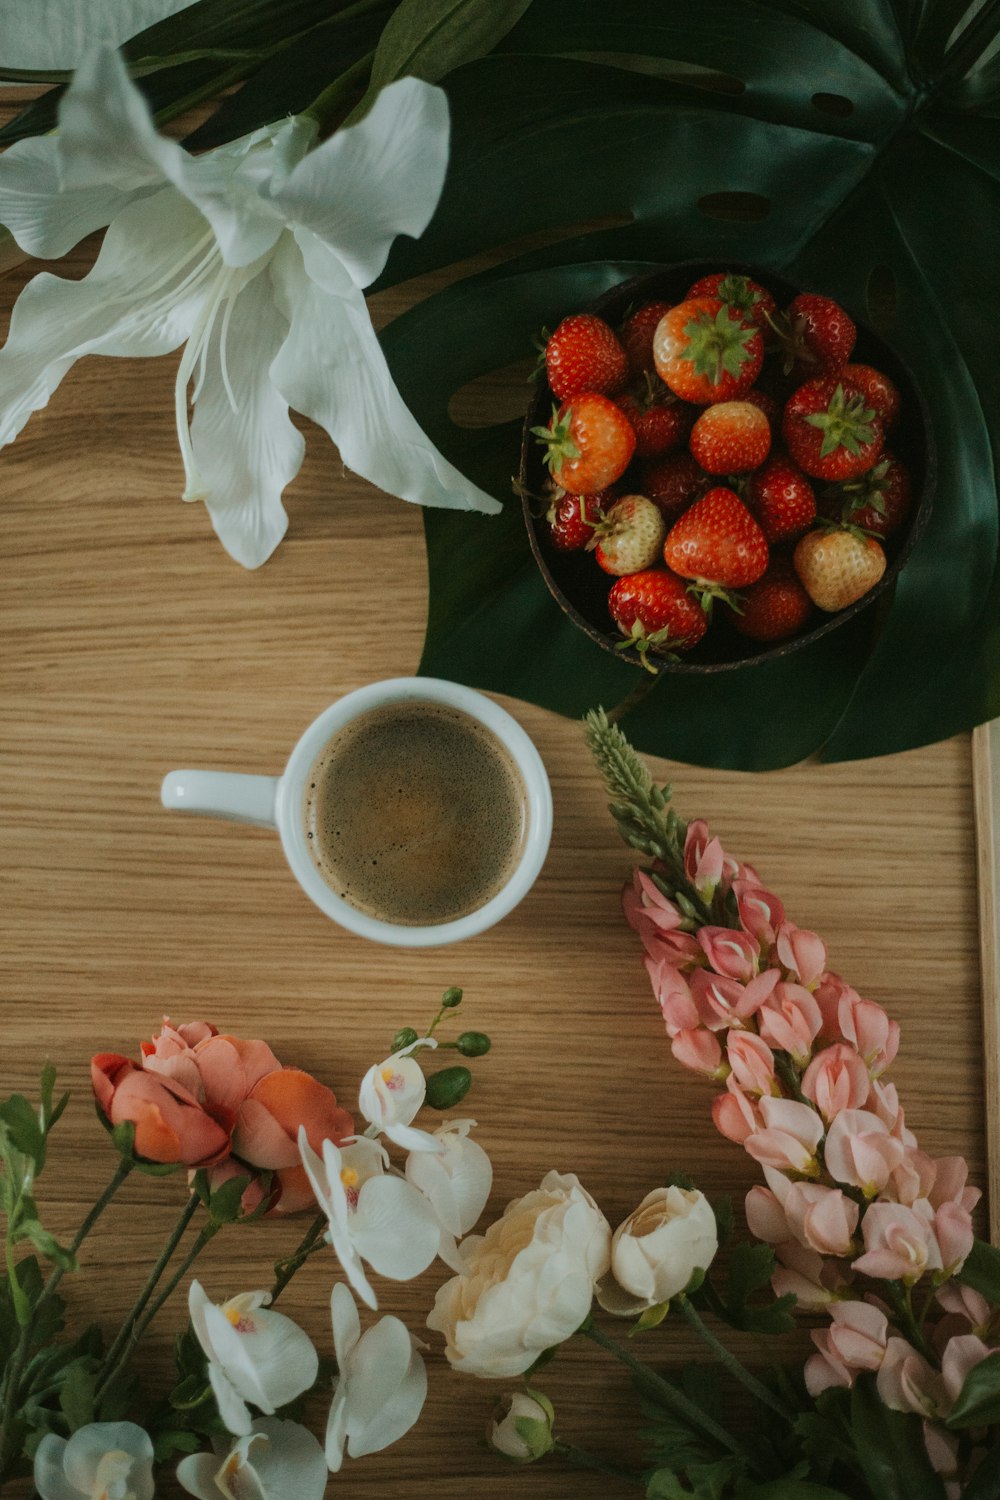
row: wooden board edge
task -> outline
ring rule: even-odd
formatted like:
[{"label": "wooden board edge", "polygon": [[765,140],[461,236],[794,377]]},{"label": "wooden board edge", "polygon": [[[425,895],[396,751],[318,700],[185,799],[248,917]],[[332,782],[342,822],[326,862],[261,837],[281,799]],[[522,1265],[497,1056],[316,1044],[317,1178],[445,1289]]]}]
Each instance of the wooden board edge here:
[{"label": "wooden board edge", "polygon": [[1000,808],[1000,719],[977,727],[972,734],[972,770],[977,861],[977,875],[982,1003],[988,1219],[990,1243],[1000,1246],[1000,932],[997,921],[1000,884],[1000,840],[997,835],[996,818]]}]

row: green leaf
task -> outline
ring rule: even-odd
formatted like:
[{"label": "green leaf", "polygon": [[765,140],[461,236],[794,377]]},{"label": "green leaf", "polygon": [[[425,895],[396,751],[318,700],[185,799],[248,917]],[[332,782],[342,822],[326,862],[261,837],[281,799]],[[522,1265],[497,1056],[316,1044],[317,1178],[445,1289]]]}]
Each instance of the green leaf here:
[{"label": "green leaf", "polygon": [[66,1419],[71,1433],[93,1421],[95,1412],[94,1400],[96,1384],[96,1372],[88,1360],[76,1360],[65,1368],[59,1391],[59,1405]]},{"label": "green leaf", "polygon": [[963,1500],[995,1500],[1000,1490],[1000,1443],[995,1443],[979,1464],[963,1491]]},{"label": "green leaf", "polygon": [[402,0],[383,31],[373,63],[371,81],[373,91],[402,76],[414,76],[435,83],[458,66],[486,55],[503,39],[531,5],[532,0]]},{"label": "green leaf", "polygon": [[7,1141],[17,1150],[37,1165],[40,1158],[44,1161],[44,1137],[36,1110],[23,1095],[15,1094],[0,1102],[0,1128]]},{"label": "green leaf", "polygon": [[177,1453],[189,1454],[198,1451],[202,1444],[202,1437],[194,1432],[181,1429],[168,1428],[150,1434],[153,1439],[155,1463],[162,1463]]},{"label": "green leaf", "polygon": [[877,1500],[945,1500],[945,1491],[941,1480],[931,1467],[924,1443],[920,1419],[916,1415],[891,1410],[882,1403],[871,1375],[862,1375],[857,1380],[851,1394],[851,1430],[853,1442],[865,1476]]},{"label": "green leaf", "polygon": [[964,1382],[960,1393],[947,1419],[946,1425],[954,1430],[972,1426],[985,1427],[1000,1422],[1000,1351],[991,1354],[970,1370]]},{"label": "green leaf", "polygon": [[211,1219],[220,1224],[233,1222],[241,1216],[242,1210],[241,1198],[251,1181],[251,1177],[247,1175],[230,1179],[212,1192],[208,1202],[208,1208]]},{"label": "green leaf", "polygon": [[961,1270],[956,1274],[956,1279],[977,1291],[992,1303],[1000,1304],[1000,1251],[988,1243],[977,1239]]},{"label": "green leaf", "polygon": [[760,1484],[745,1481],[736,1488],[736,1500],[857,1500],[841,1490],[799,1479],[784,1478]]},{"label": "green leaf", "polygon": [[[1000,135],[990,76],[982,75],[988,102],[960,96],[944,54],[951,13],[919,0],[681,0],[659,7],[642,0],[536,0],[495,55],[464,65],[444,80],[452,111],[452,158],[439,209],[421,240],[396,243],[382,287],[487,250],[499,260],[517,238],[611,219],[448,287],[392,323],[382,338],[403,395],[439,447],[473,480],[503,499],[519,460],[519,424],[459,428],[448,413],[456,390],[529,354],[532,335],[645,266],[693,260],[707,268],[746,265],[836,297],[862,325],[877,318],[924,398],[938,459],[931,520],[890,593],[824,638],[764,666],[700,676],[667,672],[626,714],[629,737],[642,749],[701,764],[758,769],[789,764],[821,748],[830,760],[895,751],[948,735],[1000,711],[1000,587],[996,453],[1000,448],[1000,370],[986,332],[1000,321]],[[527,699],[568,715],[623,701],[642,679],[637,668],[604,652],[560,613],[538,573],[514,502],[497,518],[425,511],[431,601],[421,670]],[[766,211],[754,222],[713,218],[705,194],[753,193]],[[895,289],[895,317],[888,329],[872,288],[889,277]]]},{"label": "green leaf", "polygon": [[687,1497],[692,1497],[696,1500],[723,1500],[724,1496],[731,1493],[731,1485],[740,1475],[744,1467],[739,1459],[726,1458],[706,1464],[690,1464],[685,1471],[685,1484],[669,1469],[660,1469],[649,1478],[646,1491],[647,1500],[683,1500]]},{"label": "green leaf", "polygon": [[17,1239],[27,1238],[41,1254],[67,1272],[77,1270],[77,1261],[75,1255],[68,1249],[62,1246],[50,1232],[45,1229],[37,1219],[30,1219],[23,1222],[19,1227]]}]

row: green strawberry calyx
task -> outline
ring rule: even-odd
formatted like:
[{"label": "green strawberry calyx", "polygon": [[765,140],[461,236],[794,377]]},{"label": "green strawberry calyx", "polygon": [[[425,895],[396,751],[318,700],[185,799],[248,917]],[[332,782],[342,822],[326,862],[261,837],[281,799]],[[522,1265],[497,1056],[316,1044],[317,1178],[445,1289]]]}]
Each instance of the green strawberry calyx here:
[{"label": "green strawberry calyx", "polygon": [[754,326],[743,323],[739,317],[733,317],[728,306],[724,304],[714,316],[708,311],[701,312],[684,325],[683,333],[689,341],[678,357],[693,363],[695,374],[708,379],[714,387],[721,384],[724,373],[738,380],[746,362],[752,358],[752,351],[749,346],[751,340],[758,336],[758,330]]},{"label": "green strawberry calyx", "polygon": [[860,456],[864,448],[870,446],[876,439],[875,410],[865,405],[863,396],[857,392],[847,395],[842,384],[838,383],[826,410],[805,415],[803,420],[823,433],[819,456],[823,459],[842,447],[855,456]]},{"label": "green strawberry calyx", "polygon": [[[641,664],[645,670],[654,675],[658,675],[658,670],[648,658],[651,651],[662,659],[675,662],[680,659],[676,651],[663,649],[674,642],[668,625],[654,631],[648,631],[637,618],[628,637],[615,644],[617,650],[635,649],[639,655]],[[676,643],[683,644],[683,640]]]},{"label": "green strawberry calyx", "polygon": [[739,615],[743,613],[743,602],[740,595],[716,582],[699,578],[695,578],[687,587],[687,592],[697,599],[701,607],[709,618],[711,618],[715,601],[719,600]]},{"label": "green strawberry calyx", "polygon": [[749,313],[761,299],[760,293],[753,289],[747,276],[730,271],[718,285],[715,295],[723,302],[741,314]]},{"label": "green strawberry calyx", "polygon": [[565,462],[577,459],[581,456],[581,451],[571,435],[572,408],[567,406],[561,421],[559,415],[560,407],[554,406],[550,424],[546,427],[532,427],[531,432],[540,439],[547,449],[544,460],[553,476],[558,478],[558,472]]}]

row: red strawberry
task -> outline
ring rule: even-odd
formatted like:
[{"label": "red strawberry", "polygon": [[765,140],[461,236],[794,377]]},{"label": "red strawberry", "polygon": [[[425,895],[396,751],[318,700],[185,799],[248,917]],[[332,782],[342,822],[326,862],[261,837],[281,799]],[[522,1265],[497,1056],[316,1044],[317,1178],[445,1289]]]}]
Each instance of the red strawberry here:
[{"label": "red strawberry", "polygon": [[657,372],[674,393],[683,399],[701,405],[734,399],[752,386],[760,371],[763,360],[763,339],[758,329],[716,298],[695,298],[680,303],[664,316],[655,331],[653,349]]},{"label": "red strawberry", "polygon": [[911,503],[912,487],[909,474],[902,462],[886,450],[877,464],[859,479],[837,487],[824,498],[824,513],[832,514],[834,518],[885,538],[895,533],[908,515]]},{"label": "red strawberry", "polygon": [[548,518],[550,529],[550,541],[557,550],[564,551],[584,550],[593,539],[595,526],[604,518],[605,510],[614,500],[614,492],[607,490],[594,495],[564,495],[550,510]]},{"label": "red strawberry", "polygon": [[731,272],[717,272],[701,278],[687,290],[686,299],[706,297],[717,298],[740,314],[744,322],[753,322],[765,335],[770,331],[769,317],[775,317],[778,311],[774,297],[762,286],[745,275]]},{"label": "red strawberry", "polygon": [[648,499],[640,495],[625,495],[610,507],[604,520],[595,529],[592,542],[597,562],[605,572],[618,576],[630,574],[649,567],[659,557],[666,531],[666,523],[658,508]]},{"label": "red strawberry", "polygon": [[610,614],[627,639],[620,644],[620,648],[633,647],[642,654],[644,666],[646,652],[661,653],[690,649],[704,636],[709,624],[706,613],[691,595],[685,582],[666,569],[650,569],[619,578],[608,593],[608,605]]},{"label": "red strawberry", "polygon": [[641,458],[660,457],[678,447],[689,434],[695,415],[695,409],[679,400],[652,377],[647,377],[646,389],[638,394],[629,394],[618,399],[618,404],[628,417],[636,433],[635,456]]},{"label": "red strawberry", "polygon": [[611,327],[602,319],[592,314],[577,314],[563,320],[548,340],[545,349],[545,363],[549,384],[554,394],[564,401],[584,392],[610,393],[621,387],[628,377],[628,359],[624,348]]},{"label": "red strawberry", "polygon": [[850,530],[813,530],[798,542],[793,557],[795,571],[813,602],[826,612],[837,612],[863,597],[883,576],[887,564],[884,550],[875,539]]},{"label": "red strawberry", "polygon": [[901,399],[899,390],[888,376],[871,366],[851,363],[843,366],[840,372],[841,377],[861,391],[867,405],[874,409],[883,422],[886,429],[890,428],[899,414]]},{"label": "red strawberry", "polygon": [[844,309],[830,298],[813,293],[802,293],[795,297],[782,317],[775,321],[775,328],[785,348],[785,372],[794,370],[803,378],[836,373],[850,357],[856,341],[856,327]]},{"label": "red strawberry", "polygon": [[813,490],[807,479],[786,457],[779,455],[770,459],[764,467],[750,477],[748,488],[748,504],[770,544],[796,537],[806,530],[815,518],[817,508]]},{"label": "red strawberry", "polygon": [[704,470],[713,475],[745,473],[758,468],[766,460],[771,444],[771,430],[765,415],[758,406],[742,400],[711,404],[698,417],[692,429],[689,444],[691,453]]},{"label": "red strawberry", "polygon": [[815,478],[838,481],[854,478],[871,468],[880,454],[884,440],[883,424],[858,390],[834,375],[810,381],[799,387],[786,404],[782,430],[791,457],[805,473]]},{"label": "red strawberry", "polygon": [[531,430],[548,447],[545,460],[556,483],[571,494],[591,494],[607,488],[621,476],[631,459],[635,445],[635,433],[625,414],[607,396],[587,391],[555,410],[549,427],[536,427]]},{"label": "red strawberry", "polygon": [[663,556],[668,566],[681,576],[709,586],[706,592],[741,588],[756,581],[765,573],[768,562],[767,540],[754,518],[732,490],[720,486],[710,490],[675,522],[666,539]]},{"label": "red strawberry", "polygon": [[655,369],[653,354],[653,335],[660,320],[671,308],[672,304],[658,301],[641,306],[627,318],[621,329],[620,338],[628,357],[630,369],[634,375],[640,376]]},{"label": "red strawberry", "polygon": [[763,412],[767,420],[773,437],[780,431],[782,408],[778,400],[770,394],[755,387],[743,393],[740,399],[756,406]]},{"label": "red strawberry", "polygon": [[812,612],[812,603],[788,558],[774,559],[763,578],[748,588],[741,596],[741,612],[732,612],[732,623],[738,632],[754,640],[767,642],[786,639],[798,633]]},{"label": "red strawberry", "polygon": [[685,450],[648,463],[641,470],[641,491],[654,501],[668,520],[673,520],[712,485],[712,478],[701,469],[689,452]]}]

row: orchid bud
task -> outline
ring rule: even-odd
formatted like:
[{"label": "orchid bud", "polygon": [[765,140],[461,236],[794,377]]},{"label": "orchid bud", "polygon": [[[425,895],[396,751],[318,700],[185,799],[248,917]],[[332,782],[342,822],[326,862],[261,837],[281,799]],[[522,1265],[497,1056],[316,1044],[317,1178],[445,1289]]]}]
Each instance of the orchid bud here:
[{"label": "orchid bud", "polygon": [[554,1409],[547,1397],[539,1391],[530,1389],[516,1393],[501,1404],[487,1432],[487,1440],[492,1448],[514,1462],[529,1463],[544,1457],[554,1446],[552,1427],[554,1420]]},{"label": "orchid bud", "polygon": [[455,1008],[461,1003],[463,996],[463,990],[459,987],[450,987],[442,994],[441,1005],[441,1009],[448,1009]]},{"label": "orchid bud", "polygon": [[492,1044],[489,1036],[483,1033],[474,1031],[468,1031],[459,1035],[455,1043],[455,1047],[460,1054],[467,1057],[473,1057],[482,1056],[490,1050]]},{"label": "orchid bud", "polygon": [[441,1110],[449,1109],[462,1100],[468,1092],[472,1082],[472,1075],[466,1067],[456,1066],[443,1069],[429,1076],[426,1083],[426,1102],[430,1107]]},{"label": "orchid bud", "polygon": [[419,1033],[412,1027],[404,1027],[395,1034],[389,1049],[392,1054],[410,1047],[419,1040]]}]

